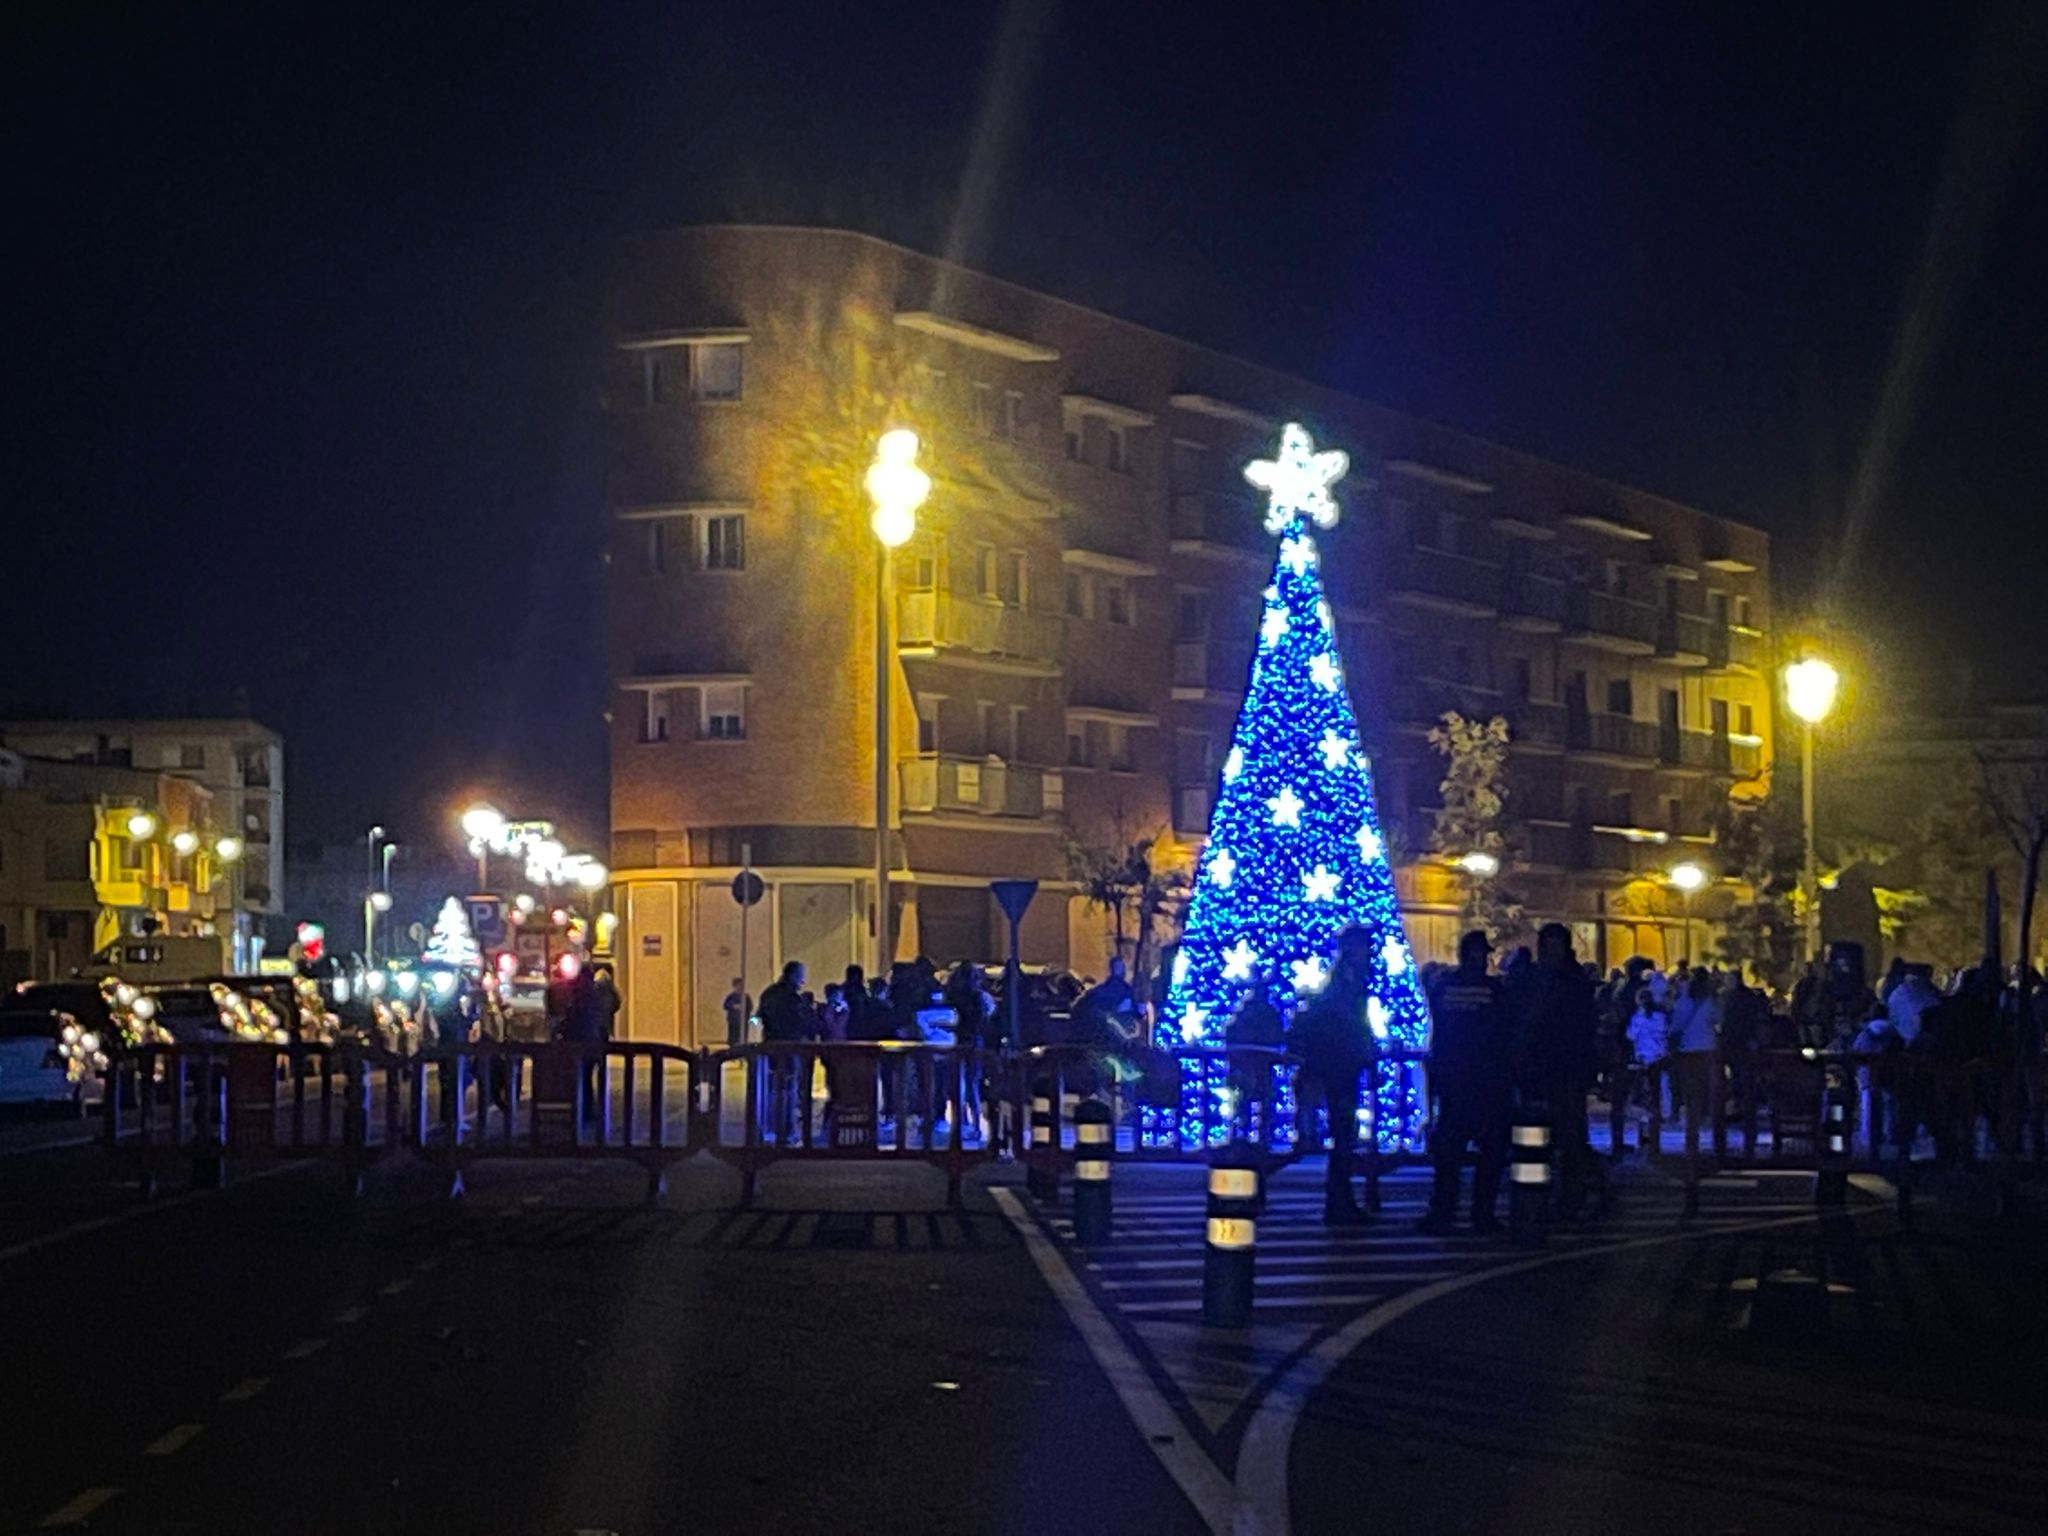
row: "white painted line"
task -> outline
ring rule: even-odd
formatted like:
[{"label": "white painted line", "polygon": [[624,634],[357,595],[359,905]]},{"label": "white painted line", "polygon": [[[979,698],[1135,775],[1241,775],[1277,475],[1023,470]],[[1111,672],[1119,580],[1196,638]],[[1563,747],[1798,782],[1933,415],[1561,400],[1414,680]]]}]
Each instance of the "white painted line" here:
[{"label": "white painted line", "polygon": [[4,1159],[72,1148],[90,1144],[102,1138],[102,1131],[90,1131],[59,1139],[49,1140],[0,1150],[0,1159]]},{"label": "white painted line", "polygon": [[295,1361],[309,1358],[327,1346],[328,1341],[324,1338],[311,1338],[294,1344],[284,1351],[282,1358]]},{"label": "white painted line", "polygon": [[85,1490],[44,1518],[39,1524],[40,1529],[53,1529],[82,1524],[92,1515],[122,1491],[117,1487],[98,1487]]},{"label": "white painted line", "polygon": [[408,1278],[400,1278],[392,1281],[379,1288],[378,1294],[386,1296],[395,1296],[410,1288],[412,1281]]},{"label": "white painted line", "polygon": [[269,1378],[251,1378],[244,1380],[221,1397],[220,1401],[224,1403],[248,1401],[261,1393],[269,1384]]},{"label": "white painted line", "polygon": [[[1279,1309],[1298,1310],[1322,1307],[1353,1308],[1372,1305],[1383,1299],[1383,1293],[1321,1297],[1268,1297],[1260,1290],[1254,1304],[1254,1319],[1269,1310]],[[1119,1311],[1132,1316],[1153,1315],[1199,1311],[1204,1303],[1198,1298],[1194,1299],[1119,1305]]]},{"label": "white painted line", "polygon": [[368,1314],[369,1308],[360,1305],[348,1308],[336,1314],[333,1320],[337,1324],[352,1325],[361,1321]]},{"label": "white painted line", "polygon": [[[1400,1264],[1435,1264],[1463,1256],[1439,1252],[1379,1253],[1354,1249],[1340,1252],[1287,1253],[1282,1261],[1288,1265]],[[1206,1263],[1201,1255],[1164,1259],[1130,1260],[1106,1259],[1088,1266],[1107,1274],[1120,1274],[1129,1271],[1198,1270]]]},{"label": "white painted line", "polygon": [[[1237,1461],[1232,1536],[1285,1536],[1292,1528],[1287,1466],[1296,1423],[1312,1392],[1352,1353],[1370,1338],[1423,1306],[1486,1282],[1560,1264],[1682,1242],[1697,1241],[1711,1234],[1698,1229],[1687,1230],[1547,1253],[1488,1267],[1421,1287],[1380,1304],[1322,1339],[1261,1397],[1245,1433]],[[1817,1215],[1810,1209],[1803,1215],[1722,1227],[1713,1236],[1813,1223]]]},{"label": "white painted line", "polygon": [[416,1273],[424,1273],[429,1272],[438,1267],[442,1260],[440,1256],[431,1256],[421,1260],[413,1266]]},{"label": "white painted line", "polygon": [[143,1454],[158,1457],[164,1457],[176,1454],[202,1432],[204,1426],[195,1423],[177,1425],[146,1447]]},{"label": "white painted line", "polygon": [[[213,1190],[188,1190],[179,1194],[158,1200],[133,1204],[115,1213],[78,1222],[36,1236],[0,1250],[0,1262],[33,1253],[60,1243],[154,1213],[171,1209],[206,1195],[221,1193]],[[309,1166],[301,1161],[271,1165],[236,1175],[235,1184],[241,1185]]]},{"label": "white painted line", "polygon": [[[1255,1277],[1255,1297],[1261,1302],[1277,1293],[1338,1283],[1390,1285],[1431,1282],[1451,1278],[1466,1271],[1450,1270],[1419,1273],[1392,1273],[1372,1270],[1344,1271],[1332,1274],[1270,1273],[1261,1270]],[[1105,1289],[1116,1291],[1148,1290],[1170,1292],[1196,1283],[1194,1276],[1182,1278],[1163,1277],[1122,1282],[1102,1281]],[[1119,1308],[1125,1308],[1127,1304],[1120,1299]]]},{"label": "white painted line", "polygon": [[988,1192],[1020,1236],[1037,1269],[1064,1308],[1139,1431],[1214,1536],[1229,1536],[1232,1491],[1227,1479],[1203,1453],[1130,1350],[1065,1263],[1056,1247],[1024,1210],[1014,1191],[995,1187]]}]

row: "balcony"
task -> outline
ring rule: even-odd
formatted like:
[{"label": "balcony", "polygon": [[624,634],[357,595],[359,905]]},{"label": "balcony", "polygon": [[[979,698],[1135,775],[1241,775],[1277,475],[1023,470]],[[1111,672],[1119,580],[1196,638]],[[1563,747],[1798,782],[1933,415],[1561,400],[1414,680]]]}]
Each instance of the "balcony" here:
[{"label": "balcony", "polygon": [[1575,641],[1624,655],[1645,656],[1656,654],[1659,635],[1661,612],[1654,607],[1613,594],[1580,587],[1570,592],[1565,629],[1567,636]]},{"label": "balcony", "polygon": [[1265,533],[1262,515],[1249,499],[1212,493],[1180,493],[1172,498],[1169,524],[1172,552],[1238,560],[1264,568],[1271,559],[1271,537]]},{"label": "balcony", "polygon": [[1509,721],[1511,746],[1517,750],[1551,752],[1564,750],[1567,738],[1565,707],[1560,703],[1527,699],[1510,701],[1501,711]]},{"label": "balcony", "polygon": [[1393,548],[1382,553],[1386,592],[1391,600],[1434,611],[1475,618],[1490,618],[1498,611],[1502,582],[1501,568],[1489,562],[1427,548]]},{"label": "balcony", "polygon": [[1578,755],[1612,760],[1630,765],[1652,763],[1658,758],[1658,727],[1656,723],[1608,713],[1566,709],[1566,750]]},{"label": "balcony", "polygon": [[1552,634],[1562,631],[1568,614],[1570,593],[1565,583],[1557,579],[1510,571],[1501,584],[1500,614],[1502,626],[1524,632]]},{"label": "balcony", "polygon": [[1759,673],[1764,665],[1764,637],[1761,631],[1745,626],[1731,625],[1725,629],[1726,655],[1713,663],[1717,666],[1737,669],[1754,674]]},{"label": "balcony", "polygon": [[1172,699],[1233,705],[1241,699],[1246,685],[1247,665],[1242,656],[1212,641],[1193,641],[1175,643]]},{"label": "balcony", "polygon": [[1059,770],[1006,762],[996,757],[976,758],[924,755],[900,761],[900,786],[903,813],[960,815],[1021,820],[1040,820],[1063,805],[1063,780]]},{"label": "balcony", "polygon": [[1667,612],[1662,615],[1658,636],[1658,656],[1676,665],[1686,667],[1703,667],[1714,663],[1717,652],[1726,660],[1725,628],[1701,615]]},{"label": "balcony", "polygon": [[1669,834],[1584,824],[1526,823],[1522,829],[1526,863],[1535,867],[1589,872],[1613,876],[1661,877],[1681,856]]},{"label": "balcony", "polygon": [[1049,676],[1059,672],[1065,622],[1058,616],[930,590],[911,590],[898,595],[898,654],[979,660],[998,670]]}]

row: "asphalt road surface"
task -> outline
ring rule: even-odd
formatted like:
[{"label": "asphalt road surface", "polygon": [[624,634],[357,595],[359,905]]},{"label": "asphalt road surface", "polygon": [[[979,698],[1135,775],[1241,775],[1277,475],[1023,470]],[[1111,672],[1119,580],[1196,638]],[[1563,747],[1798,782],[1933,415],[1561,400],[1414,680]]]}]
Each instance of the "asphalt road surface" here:
[{"label": "asphalt road surface", "polygon": [[1911,1235],[1872,1197],[1822,1225],[1796,1179],[1717,1179],[1691,1223],[1661,1175],[1628,1180],[1614,1216],[1529,1255],[1497,1241],[1415,1234],[1420,1181],[1393,1178],[1377,1223],[1354,1233],[1319,1226],[1313,1166],[1278,1179],[1261,1230],[1259,1313],[1251,1330],[1225,1334],[1200,1326],[1200,1170],[1119,1168],[1114,1242],[1079,1250],[1061,1208],[1033,1208],[1007,1168],[949,1212],[936,1173],[854,1167],[770,1169],[756,1211],[738,1212],[733,1175],[700,1158],[650,1207],[637,1169],[570,1163],[484,1164],[458,1203],[432,1175],[387,1168],[354,1200],[333,1168],[288,1166],[240,1172],[224,1192],[170,1190],[146,1207],[97,1148],[56,1124],[0,1127],[0,1329],[10,1387],[0,1531],[495,1533],[802,1531],[2005,1531],[2048,1526],[2048,1391],[2041,1329],[2048,1263],[2028,1233],[1989,1235],[1932,1211]]}]

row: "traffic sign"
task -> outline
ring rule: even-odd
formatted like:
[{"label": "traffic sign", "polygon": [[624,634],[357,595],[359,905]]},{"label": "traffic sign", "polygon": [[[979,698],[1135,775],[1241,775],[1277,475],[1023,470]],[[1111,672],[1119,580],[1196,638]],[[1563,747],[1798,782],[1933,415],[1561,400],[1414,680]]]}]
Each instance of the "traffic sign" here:
[{"label": "traffic sign", "polygon": [[1037,880],[1002,880],[991,883],[990,890],[1012,925],[1019,922],[1035,895],[1038,885]]},{"label": "traffic sign", "polygon": [[759,875],[751,870],[744,870],[733,878],[731,885],[733,900],[742,907],[750,907],[760,902],[765,892],[765,884]]}]

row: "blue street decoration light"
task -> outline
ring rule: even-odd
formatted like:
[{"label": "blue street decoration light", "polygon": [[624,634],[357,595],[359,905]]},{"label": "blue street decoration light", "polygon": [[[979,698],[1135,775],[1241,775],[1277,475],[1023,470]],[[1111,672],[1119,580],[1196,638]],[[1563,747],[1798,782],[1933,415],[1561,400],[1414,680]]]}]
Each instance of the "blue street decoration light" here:
[{"label": "blue street decoration light", "polygon": [[[1321,585],[1315,530],[1333,527],[1339,514],[1329,488],[1349,467],[1342,451],[1317,451],[1300,425],[1287,425],[1276,458],[1249,464],[1245,478],[1269,494],[1266,528],[1280,539],[1244,701],[1226,760],[1171,982],[1165,1028],[1189,1046],[1217,1047],[1255,980],[1264,977],[1283,1012],[1296,1011],[1327,984],[1341,933],[1363,928],[1371,957],[1365,1021],[1381,1053],[1421,1052],[1430,1036],[1428,1008],[1401,920],[1366,756],[1343,675],[1332,612]],[[1181,1101],[1173,1110],[1153,1109],[1144,1130],[1152,1144],[1202,1145],[1228,1136],[1228,1072],[1219,1057],[1183,1059]],[[1392,1059],[1381,1061],[1364,1103],[1379,1144],[1385,1151],[1420,1144],[1427,1100],[1419,1067]]]}]

